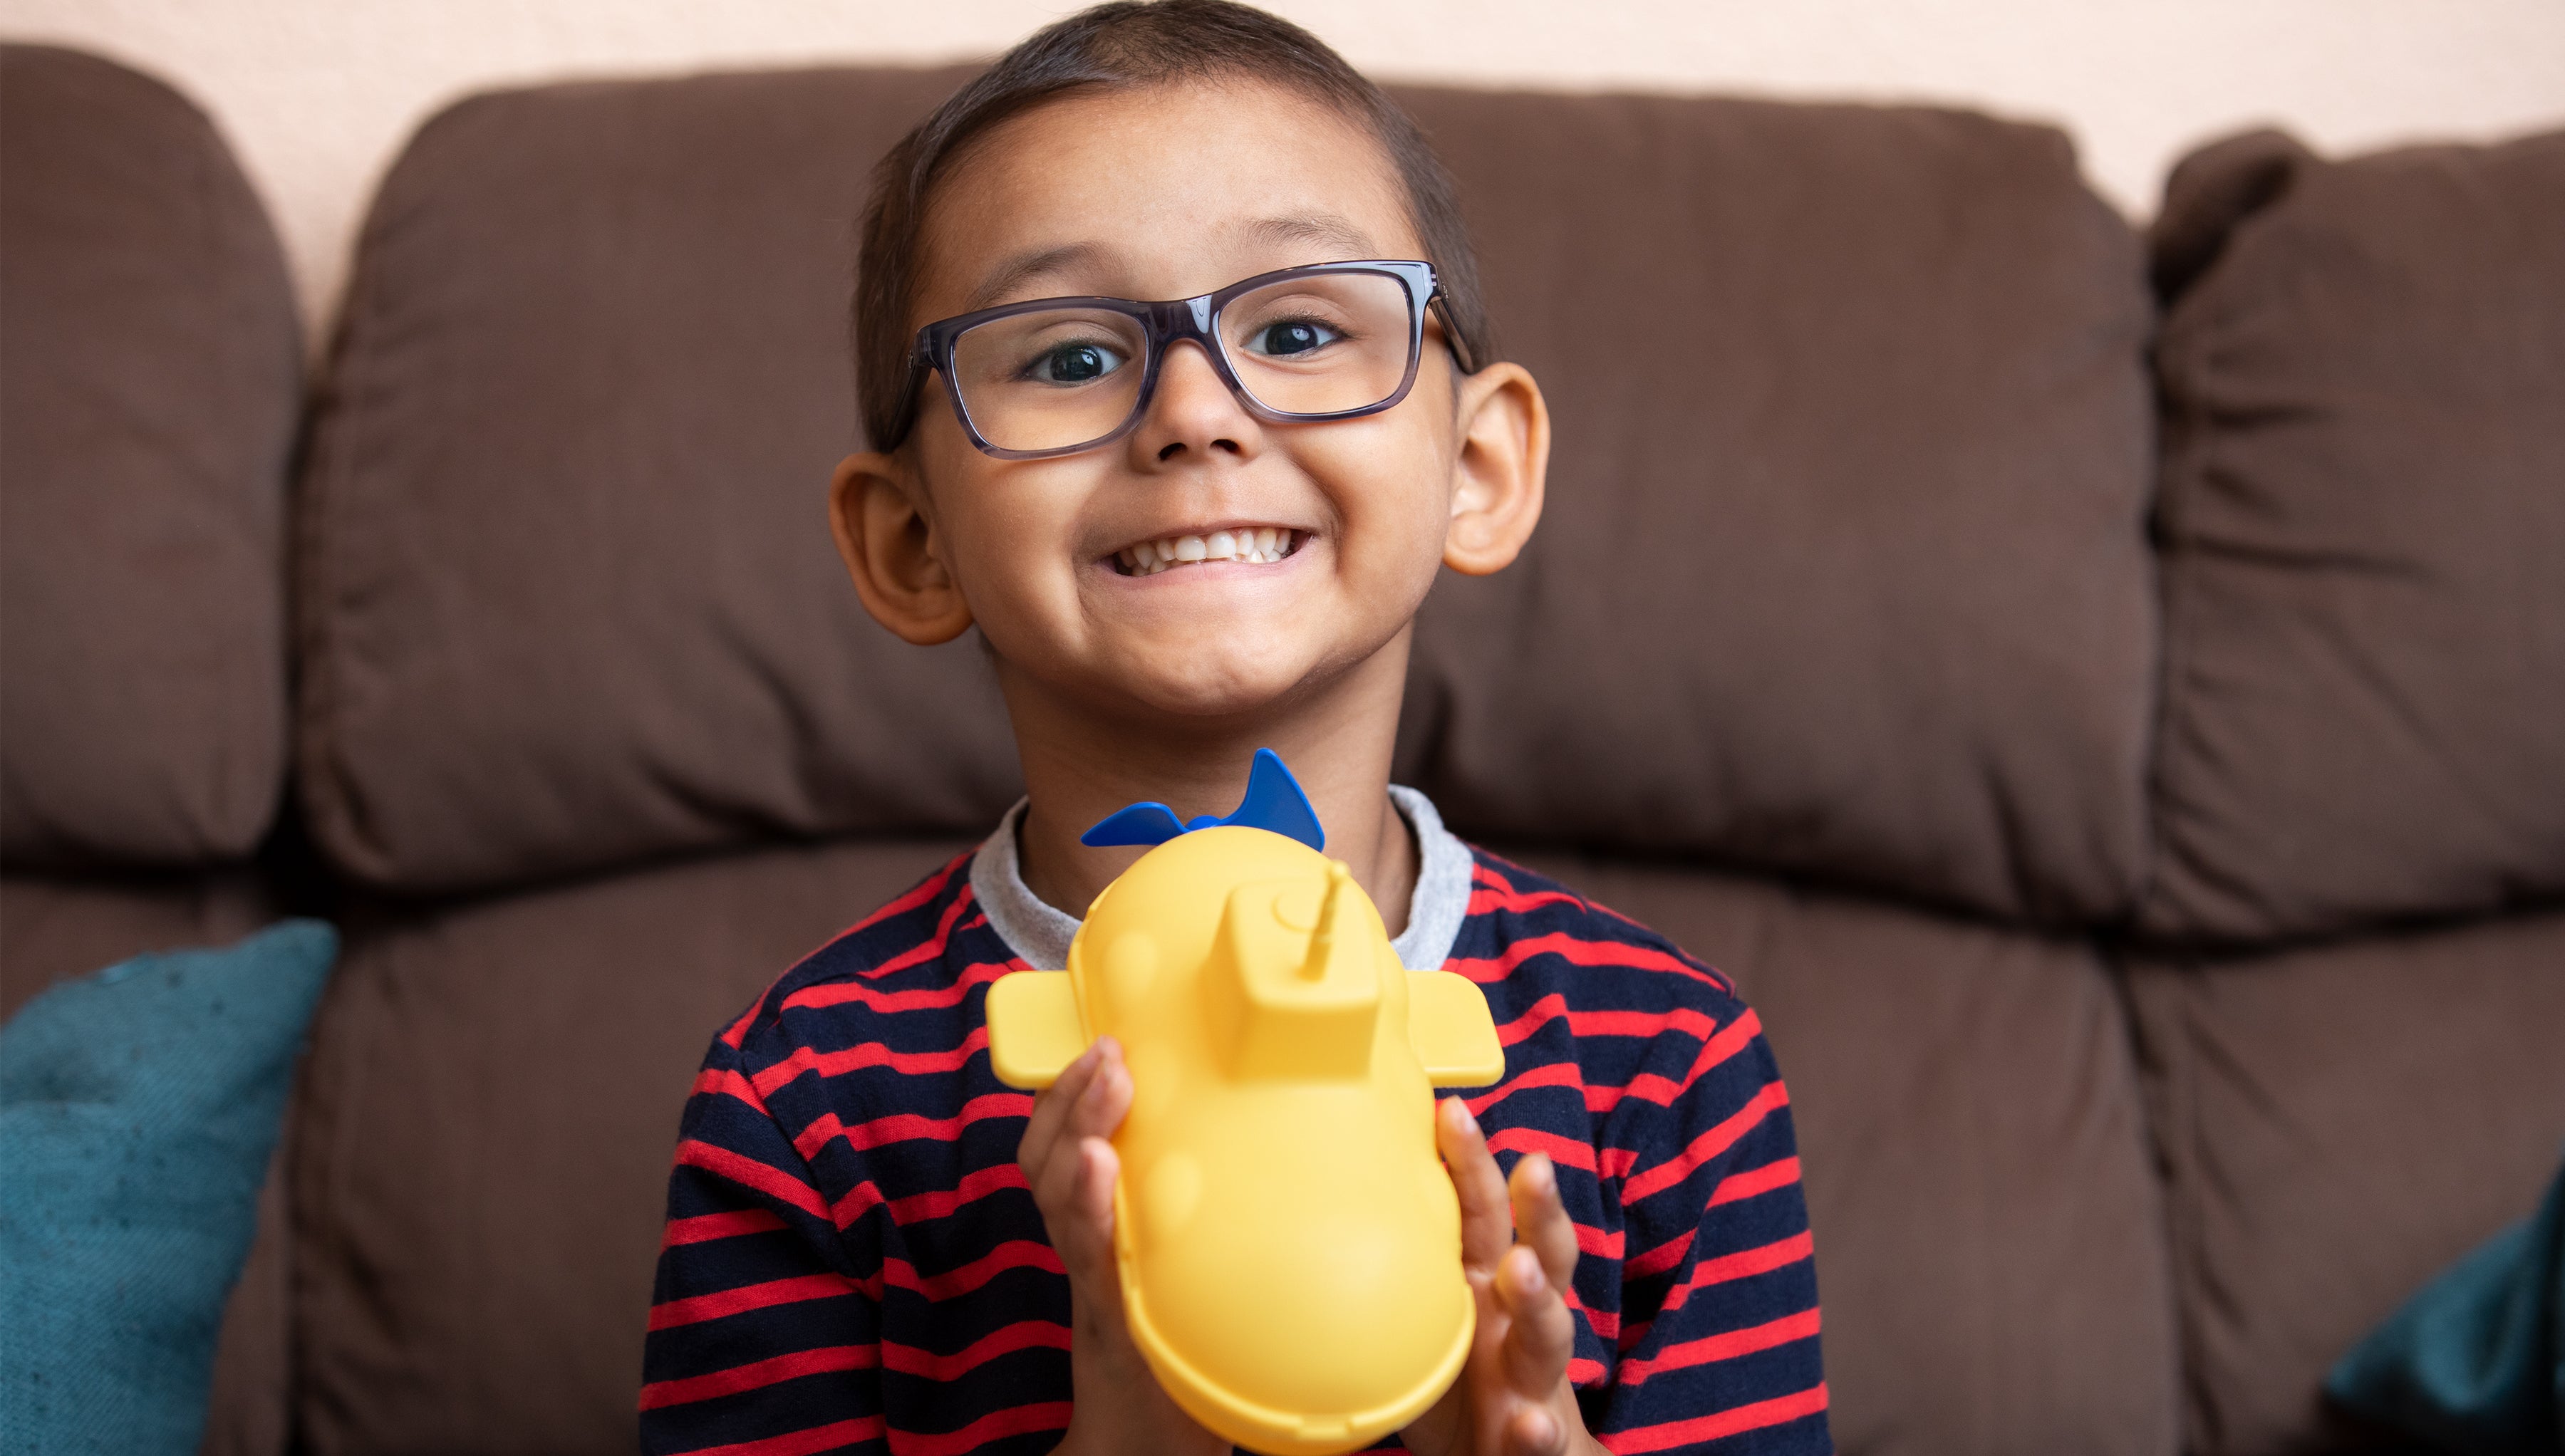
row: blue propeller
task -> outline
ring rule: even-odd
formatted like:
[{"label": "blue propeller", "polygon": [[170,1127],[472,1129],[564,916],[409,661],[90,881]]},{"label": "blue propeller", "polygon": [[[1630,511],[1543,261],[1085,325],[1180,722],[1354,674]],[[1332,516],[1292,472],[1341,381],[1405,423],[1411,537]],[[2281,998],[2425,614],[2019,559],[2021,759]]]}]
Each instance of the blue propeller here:
[{"label": "blue propeller", "polygon": [[1081,836],[1081,843],[1091,847],[1162,844],[1186,832],[1222,826],[1258,827],[1289,837],[1315,850],[1324,850],[1324,833],[1313,807],[1281,758],[1270,748],[1258,748],[1253,760],[1248,788],[1240,807],[1228,816],[1199,816],[1188,822],[1163,802],[1147,801],[1131,804],[1098,821]]}]

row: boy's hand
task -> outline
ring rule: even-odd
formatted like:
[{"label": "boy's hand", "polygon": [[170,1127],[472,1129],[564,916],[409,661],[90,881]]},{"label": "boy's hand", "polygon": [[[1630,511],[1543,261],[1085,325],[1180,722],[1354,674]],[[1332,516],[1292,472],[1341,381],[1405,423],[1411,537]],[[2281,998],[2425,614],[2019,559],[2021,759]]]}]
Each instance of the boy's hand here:
[{"label": "boy's hand", "polygon": [[1400,1434],[1407,1447],[1426,1456],[1599,1456],[1603,1449],[1585,1429],[1566,1374],[1575,1326],[1563,1299],[1579,1255],[1573,1226],[1562,1208],[1550,1159],[1536,1152],[1519,1160],[1510,1182],[1502,1175],[1476,1121],[1461,1100],[1452,1097],[1437,1108],[1437,1141],[1460,1199],[1463,1269],[1477,1299],[1477,1323],[1472,1352],[1458,1381],[1446,1395]]},{"label": "boy's hand", "polygon": [[1117,1043],[1109,1037],[1098,1039],[1038,1098],[1019,1149],[1019,1161],[1070,1283],[1073,1414],[1056,1452],[1063,1456],[1138,1452],[1226,1456],[1229,1446],[1186,1416],[1162,1390],[1128,1335],[1113,1246],[1113,1192],[1119,1157],[1106,1139],[1118,1128],[1131,1103],[1131,1082]]}]

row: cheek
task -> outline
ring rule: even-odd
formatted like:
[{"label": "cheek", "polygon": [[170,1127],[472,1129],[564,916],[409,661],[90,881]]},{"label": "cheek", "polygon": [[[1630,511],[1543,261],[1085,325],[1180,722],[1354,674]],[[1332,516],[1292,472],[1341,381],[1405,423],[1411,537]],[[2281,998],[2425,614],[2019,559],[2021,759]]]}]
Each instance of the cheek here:
[{"label": "cheek", "polygon": [[1449,486],[1453,465],[1446,441],[1430,430],[1407,429],[1378,431],[1374,438],[1360,439],[1349,432],[1325,462],[1310,462],[1321,479],[1337,483],[1328,490],[1344,520],[1343,545],[1347,567],[1375,589],[1389,588],[1392,581],[1430,583],[1441,561],[1450,513]]},{"label": "cheek", "polygon": [[1082,486],[1056,463],[1016,463],[993,460],[971,447],[948,417],[933,438],[920,441],[920,465],[933,496],[939,551],[981,625],[996,641],[1045,611],[1052,599],[1074,594],[1073,572],[1057,545],[1069,536]]}]

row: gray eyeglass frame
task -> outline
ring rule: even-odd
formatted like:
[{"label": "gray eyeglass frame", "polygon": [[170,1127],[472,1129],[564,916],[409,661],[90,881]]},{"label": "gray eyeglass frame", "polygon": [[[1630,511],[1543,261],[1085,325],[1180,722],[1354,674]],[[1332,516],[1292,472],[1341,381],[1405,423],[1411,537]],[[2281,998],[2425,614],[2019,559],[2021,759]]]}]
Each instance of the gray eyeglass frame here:
[{"label": "gray eyeglass frame", "polygon": [[[941,376],[950,405],[975,449],[1005,461],[1046,459],[1099,448],[1125,437],[1147,415],[1165,359],[1174,344],[1189,339],[1199,344],[1234,397],[1258,417],[1278,423],[1313,423],[1362,417],[1392,409],[1410,393],[1419,369],[1426,310],[1443,308],[1444,295],[1431,264],[1407,260],[1358,260],[1309,265],[1273,271],[1241,280],[1213,293],[1185,300],[1146,302],[1091,296],[1032,300],[964,313],[926,324],[915,335],[903,408],[902,438],[883,448],[896,448],[912,430],[925,373]],[[1405,369],[1396,390],[1378,402],[1342,411],[1296,413],[1275,410],[1257,400],[1236,375],[1217,332],[1222,310],[1240,296],[1291,278],[1352,273],[1383,275],[1399,281],[1409,302],[1409,337]],[[1069,308],[1114,312],[1139,320],[1143,328],[1144,373],[1130,413],[1114,430],[1077,444],[1035,450],[1013,450],[994,445],[981,433],[955,380],[952,357],[962,335],[972,328],[1004,317]],[[1444,319],[1446,341],[1465,372],[1472,372],[1447,315]]]}]

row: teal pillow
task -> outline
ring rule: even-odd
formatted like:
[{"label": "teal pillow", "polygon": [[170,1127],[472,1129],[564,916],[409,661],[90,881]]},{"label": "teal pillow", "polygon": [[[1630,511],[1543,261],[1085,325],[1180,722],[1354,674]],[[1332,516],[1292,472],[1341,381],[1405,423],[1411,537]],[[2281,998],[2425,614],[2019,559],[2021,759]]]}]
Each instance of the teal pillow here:
[{"label": "teal pillow", "polygon": [[2342,1406],[2440,1450],[2478,1456],[2554,1456],[2565,1428],[2565,1171],[2561,1171],[2533,1217],[2500,1233],[2430,1283],[2337,1365],[2327,1381],[2327,1392]]},{"label": "teal pillow", "polygon": [[200,1439],[220,1319],[253,1237],[258,1192],[276,1142],[299,1048],[336,951],[336,932],[321,922],[285,921],[227,949],[146,954],[44,992],[0,1028],[0,1452],[191,1453]]}]

